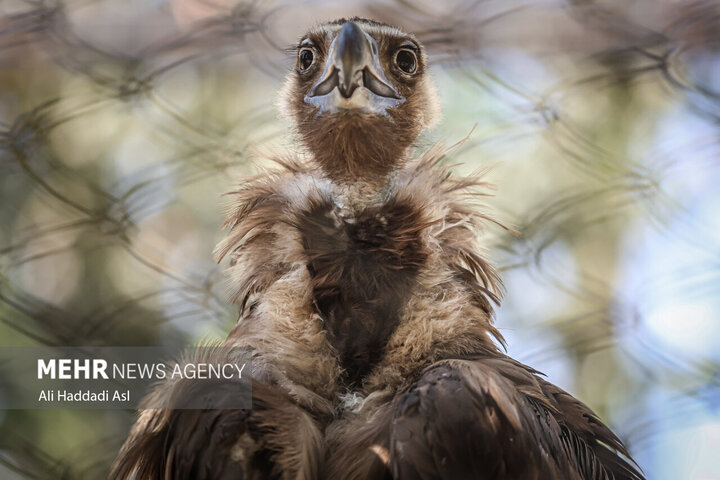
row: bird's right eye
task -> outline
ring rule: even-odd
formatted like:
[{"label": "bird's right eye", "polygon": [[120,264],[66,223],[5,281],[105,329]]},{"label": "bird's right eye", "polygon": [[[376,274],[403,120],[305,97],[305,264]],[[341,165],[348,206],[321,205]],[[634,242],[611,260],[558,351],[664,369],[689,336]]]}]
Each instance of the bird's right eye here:
[{"label": "bird's right eye", "polygon": [[314,55],[311,49],[307,48],[300,49],[298,56],[298,60],[299,70],[302,72],[308,70],[313,63],[314,59]]},{"label": "bird's right eye", "polygon": [[408,74],[414,74],[417,69],[417,56],[415,52],[409,48],[402,48],[398,50],[395,56],[395,63],[399,69]]}]

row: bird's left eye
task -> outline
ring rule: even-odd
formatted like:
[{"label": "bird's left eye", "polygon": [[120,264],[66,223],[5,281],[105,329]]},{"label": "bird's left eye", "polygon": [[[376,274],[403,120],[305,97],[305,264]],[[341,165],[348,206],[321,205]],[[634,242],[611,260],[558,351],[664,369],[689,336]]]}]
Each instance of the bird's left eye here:
[{"label": "bird's left eye", "polygon": [[417,69],[417,57],[414,51],[409,49],[403,48],[398,50],[395,56],[395,62],[398,68],[404,72],[408,74],[413,74]]},{"label": "bird's left eye", "polygon": [[303,48],[305,49],[301,49],[298,55],[299,61],[299,71],[306,71],[312,64],[314,60],[314,55],[311,49],[307,48]]}]

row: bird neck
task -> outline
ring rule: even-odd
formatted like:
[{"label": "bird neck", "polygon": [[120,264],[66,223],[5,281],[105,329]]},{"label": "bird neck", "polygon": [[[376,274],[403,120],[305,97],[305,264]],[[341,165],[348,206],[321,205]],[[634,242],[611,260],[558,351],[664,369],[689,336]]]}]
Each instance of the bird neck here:
[{"label": "bird neck", "polygon": [[[348,185],[363,185],[368,189],[381,190],[393,176],[396,171],[405,165],[406,150],[390,152],[370,146],[364,146],[360,148],[350,148],[346,145],[338,145],[337,148],[312,152],[314,162],[334,183]],[[368,138],[368,143],[372,142]]]},{"label": "bird neck", "polygon": [[349,215],[356,212],[360,212],[370,207],[382,205],[387,202],[394,190],[395,180],[398,174],[398,171],[393,171],[382,177],[343,179],[331,178],[333,200],[338,207]]},{"label": "bird neck", "polygon": [[408,155],[408,150],[417,136],[415,132],[398,137],[397,133],[403,127],[383,118],[369,120],[366,116],[351,112],[347,112],[336,116],[307,119],[298,122],[300,131],[300,139],[310,156],[314,164],[324,172],[328,178],[339,184],[348,184],[361,183],[376,188],[383,188],[393,171],[403,167]]}]

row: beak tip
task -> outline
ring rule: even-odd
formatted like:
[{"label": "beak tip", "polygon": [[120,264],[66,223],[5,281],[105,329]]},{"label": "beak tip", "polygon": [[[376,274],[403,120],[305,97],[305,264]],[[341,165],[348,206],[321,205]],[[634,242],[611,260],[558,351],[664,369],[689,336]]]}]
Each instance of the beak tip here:
[{"label": "beak tip", "polygon": [[340,83],[342,84],[338,84],[338,89],[342,97],[348,99],[353,95],[355,88],[356,90],[356,85],[352,84],[344,84]]}]

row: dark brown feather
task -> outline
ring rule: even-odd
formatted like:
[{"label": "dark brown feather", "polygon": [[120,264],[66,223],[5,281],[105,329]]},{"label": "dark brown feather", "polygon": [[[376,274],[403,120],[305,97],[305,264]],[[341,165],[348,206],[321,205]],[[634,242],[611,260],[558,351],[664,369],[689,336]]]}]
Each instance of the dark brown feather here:
[{"label": "dark brown feather", "polygon": [[397,397],[391,437],[392,472],[396,479],[455,479],[466,478],[489,479],[581,479],[585,480],[618,479],[638,480],[643,478],[637,468],[623,458],[628,454],[619,441],[587,407],[560,389],[539,378],[533,370],[508,358],[496,357],[478,357],[471,360],[446,361],[429,367],[418,380]]},{"label": "dark brown feather", "polygon": [[[303,475],[307,478],[315,478],[319,475],[320,455],[320,435],[309,416],[288,399],[280,390],[259,382],[253,382],[252,409],[198,410],[171,409],[165,410],[145,410],[117,458],[109,477],[116,480],[137,479],[211,480],[220,479],[285,479]],[[215,399],[228,387],[228,394],[236,395],[232,385],[220,382],[216,383],[184,381],[174,386],[173,395],[194,397],[200,393],[197,388],[209,389]],[[157,392],[164,396],[167,384]]]},{"label": "dark brown feather", "polygon": [[302,236],[313,285],[313,300],[328,329],[330,341],[338,353],[347,385],[357,384],[371,369],[383,353],[387,341],[400,321],[400,311],[413,289],[416,277],[427,257],[420,234],[429,226],[421,211],[410,204],[390,200],[380,207],[372,207],[349,219],[345,219],[330,202],[316,205],[299,217],[297,227]]}]

